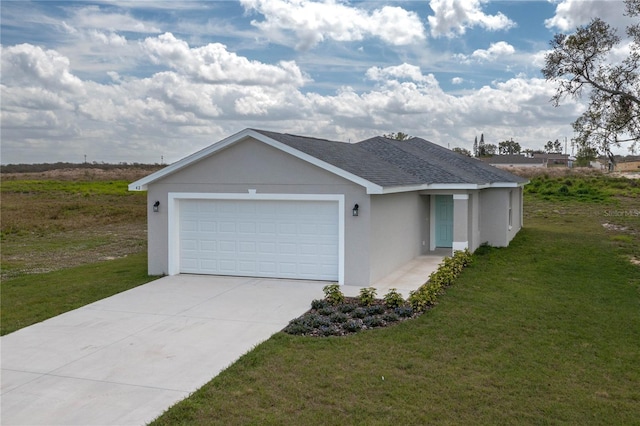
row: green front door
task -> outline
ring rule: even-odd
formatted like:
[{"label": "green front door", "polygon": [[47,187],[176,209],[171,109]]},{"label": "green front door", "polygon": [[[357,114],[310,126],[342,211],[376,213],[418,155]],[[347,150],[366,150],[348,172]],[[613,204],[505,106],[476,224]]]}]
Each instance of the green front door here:
[{"label": "green front door", "polygon": [[453,237],[453,195],[435,195],[435,237],[436,247],[444,247],[448,248],[452,247]]}]

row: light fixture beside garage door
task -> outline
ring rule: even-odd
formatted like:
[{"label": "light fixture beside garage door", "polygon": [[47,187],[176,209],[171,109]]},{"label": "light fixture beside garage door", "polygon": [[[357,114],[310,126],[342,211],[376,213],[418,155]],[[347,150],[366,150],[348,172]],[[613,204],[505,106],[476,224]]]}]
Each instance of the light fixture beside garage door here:
[{"label": "light fixture beside garage door", "polygon": [[358,216],[359,214],[359,205],[357,204],[355,204],[352,210],[352,216]]},{"label": "light fixture beside garage door", "polygon": [[153,205],[153,212],[159,212],[159,209],[160,201],[156,201]]}]

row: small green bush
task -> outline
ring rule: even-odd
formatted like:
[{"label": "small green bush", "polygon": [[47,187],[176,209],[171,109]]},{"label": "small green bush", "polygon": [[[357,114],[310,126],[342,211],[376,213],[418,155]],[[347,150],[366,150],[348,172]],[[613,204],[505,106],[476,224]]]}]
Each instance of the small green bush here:
[{"label": "small green bush", "polygon": [[385,305],[390,308],[395,308],[404,305],[405,301],[401,294],[395,288],[391,288],[387,294],[383,298]]},{"label": "small green bush", "polygon": [[324,287],[323,289],[325,296],[325,300],[331,304],[336,305],[342,303],[344,300],[344,294],[342,293],[338,284],[331,284]]},{"label": "small green bush", "polygon": [[362,288],[360,291],[359,297],[359,301],[360,305],[364,306],[368,306],[372,304],[374,302],[376,294],[377,294],[376,289],[372,287],[367,287],[369,288]]}]

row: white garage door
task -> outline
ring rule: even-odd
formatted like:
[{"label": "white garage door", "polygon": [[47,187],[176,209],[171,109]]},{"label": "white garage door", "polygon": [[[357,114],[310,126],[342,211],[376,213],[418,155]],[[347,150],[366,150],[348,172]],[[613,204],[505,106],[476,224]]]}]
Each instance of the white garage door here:
[{"label": "white garage door", "polygon": [[268,277],[338,281],[338,252],[339,246],[338,203],[330,201],[180,200],[179,215],[180,273]]}]

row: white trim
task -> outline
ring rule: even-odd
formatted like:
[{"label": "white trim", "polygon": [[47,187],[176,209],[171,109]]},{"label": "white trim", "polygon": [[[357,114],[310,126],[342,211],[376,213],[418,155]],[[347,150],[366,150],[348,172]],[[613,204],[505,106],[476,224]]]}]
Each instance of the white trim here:
[{"label": "white trim", "polygon": [[460,251],[467,249],[469,246],[468,241],[460,242],[456,242],[455,240],[452,244],[452,250],[453,252],[461,250]]},{"label": "white trim", "polygon": [[[529,181],[523,183],[507,182],[503,182],[479,184],[465,183],[467,184],[445,184],[441,183],[437,184],[425,184],[402,186],[388,187],[384,187],[381,192],[375,194],[388,194],[402,192],[433,190],[478,190],[490,188],[512,188],[521,187],[529,183]],[[366,192],[369,194],[373,194],[373,192]]]},{"label": "white trim", "polygon": [[429,197],[430,210],[429,239],[429,250],[433,252],[436,248],[436,242],[435,235],[436,227],[435,212],[436,208],[435,206],[436,202],[435,201],[436,199],[435,194],[430,194]]},{"label": "white trim", "polygon": [[467,200],[469,199],[469,195],[467,194],[453,194],[453,200]]},{"label": "white trim", "polygon": [[338,284],[344,285],[345,265],[345,196],[341,194],[286,194],[266,193],[262,194],[252,193],[190,193],[168,192],[168,275],[176,275],[180,272],[179,257],[179,205],[180,200],[191,200],[195,199],[208,200],[271,200],[294,201],[335,201],[338,205]]}]

